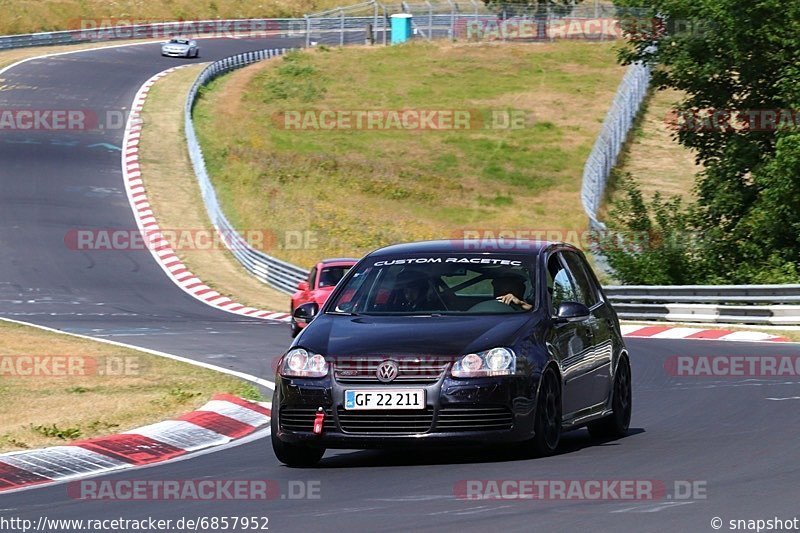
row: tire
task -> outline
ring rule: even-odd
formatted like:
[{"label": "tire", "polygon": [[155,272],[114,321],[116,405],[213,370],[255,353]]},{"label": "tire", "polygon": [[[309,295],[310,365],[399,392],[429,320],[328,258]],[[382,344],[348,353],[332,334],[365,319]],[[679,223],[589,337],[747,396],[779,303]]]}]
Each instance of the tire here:
[{"label": "tire", "polygon": [[588,425],[588,431],[592,437],[602,439],[617,439],[627,435],[629,427],[632,409],[632,394],[630,366],[627,357],[621,357],[614,379],[611,404],[612,408],[611,414]]},{"label": "tire", "polygon": [[555,372],[548,368],[541,377],[534,419],[534,429],[535,433],[531,443],[534,453],[538,456],[549,456],[556,452],[560,441],[562,417],[561,387]]},{"label": "tire", "polygon": [[302,468],[315,466],[326,452],[325,448],[319,448],[295,445],[281,441],[277,436],[278,430],[278,425],[274,416],[271,418],[271,439],[273,451],[280,462],[290,467]]},{"label": "tire", "polygon": [[199,56],[199,48],[197,49],[195,49],[194,58],[198,58]]}]

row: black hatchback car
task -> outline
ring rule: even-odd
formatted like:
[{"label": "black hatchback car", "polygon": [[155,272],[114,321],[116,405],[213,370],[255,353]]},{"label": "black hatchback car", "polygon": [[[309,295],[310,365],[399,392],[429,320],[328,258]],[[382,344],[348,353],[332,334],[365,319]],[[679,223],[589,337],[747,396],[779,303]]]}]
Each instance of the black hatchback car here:
[{"label": "black hatchback car", "polygon": [[342,279],[321,310],[312,302],[295,309],[295,320],[310,322],[279,362],[272,408],[272,444],[278,460],[290,466],[309,466],[320,460],[327,448],[360,448],[502,443],[519,443],[541,456],[556,451],[562,431],[588,426],[591,435],[615,438],[627,433],[631,414],[631,374],[629,360],[616,315],[582,253],[570,244],[532,241],[503,242],[502,246],[475,241],[433,241],[389,246],[368,254]]}]

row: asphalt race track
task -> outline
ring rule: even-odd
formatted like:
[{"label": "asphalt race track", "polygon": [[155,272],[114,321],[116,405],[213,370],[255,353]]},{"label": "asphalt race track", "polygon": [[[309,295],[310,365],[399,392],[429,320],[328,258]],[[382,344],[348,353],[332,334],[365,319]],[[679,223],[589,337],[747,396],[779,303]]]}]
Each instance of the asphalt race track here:
[{"label": "asphalt race track", "polygon": [[[270,501],[88,501],[71,498],[65,485],[56,485],[0,496],[0,516],[26,518],[129,519],[267,516],[272,531],[333,530],[351,531],[436,529],[517,531],[602,530],[671,531],[711,531],[711,518],[734,519],[791,518],[799,514],[797,442],[800,419],[800,380],[796,378],[676,377],[664,369],[671,356],[741,355],[767,357],[786,355],[800,357],[800,345],[677,340],[629,339],[634,380],[634,412],[629,436],[614,442],[594,441],[584,429],[564,437],[560,455],[536,460],[495,450],[450,450],[434,452],[373,451],[330,451],[316,469],[290,469],[276,462],[267,438],[185,460],[102,477],[111,480],[261,479],[278,481],[281,494]],[[270,379],[270,360],[289,344],[288,325],[244,318],[205,306],[173,285],[147,251],[80,252],[69,249],[63,238],[72,229],[136,228],[122,184],[119,150],[122,128],[100,132],[1,132],[0,146],[0,316],[173,353]],[[153,74],[187,60],[161,58],[156,44],[78,53],[28,62],[3,73],[0,108],[126,110],[139,86]],[[468,480],[634,480],[651,482],[665,490],[652,500],[598,500],[553,498],[544,500],[458,499],[458,489]],[[200,62],[249,50],[293,45],[291,39],[249,40],[202,40]],[[319,489],[319,499],[292,499],[290,488],[303,481]],[[695,493],[685,494],[686,481],[695,483]]]}]

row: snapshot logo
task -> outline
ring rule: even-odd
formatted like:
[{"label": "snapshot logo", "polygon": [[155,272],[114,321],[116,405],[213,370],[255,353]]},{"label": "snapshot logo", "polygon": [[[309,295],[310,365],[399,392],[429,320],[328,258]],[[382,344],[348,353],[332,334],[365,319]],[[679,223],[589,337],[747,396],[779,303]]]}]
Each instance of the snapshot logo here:
[{"label": "snapshot logo", "polygon": [[96,132],[106,130],[119,130],[124,128],[125,122],[125,114],[121,111],[106,110],[102,115],[91,109],[58,109],[36,108],[0,108],[0,131],[21,131],[25,132],[42,131]]},{"label": "snapshot logo", "polygon": [[722,355],[704,356],[672,355],[665,361],[664,368],[667,375],[677,377],[751,378],[773,378],[800,377],[800,356],[742,355]]},{"label": "snapshot logo", "polygon": [[44,377],[116,376],[137,376],[143,374],[144,362],[137,356],[99,356],[61,355],[32,355],[0,355],[0,377],[8,378],[31,377],[39,378]]},{"label": "snapshot logo", "polygon": [[235,479],[129,480],[84,480],[74,481],[67,484],[67,493],[70,498],[80,500],[127,501],[181,501],[274,500],[278,499],[301,500],[321,500],[321,481],[291,480],[287,482],[265,479]]},{"label": "snapshot logo", "polygon": [[466,500],[536,500],[639,501],[707,499],[707,482],[694,480],[676,480],[671,483],[653,479],[586,479],[576,480],[554,479],[499,479],[495,480],[460,480],[454,486],[454,494],[457,499]]},{"label": "snapshot logo", "polygon": [[64,242],[67,248],[74,251],[116,251],[149,250],[160,251],[170,247],[176,251],[242,250],[250,248],[266,251],[273,249],[296,250],[316,249],[319,245],[316,232],[309,230],[286,230],[280,239],[275,232],[268,230],[220,231],[213,229],[169,229],[147,230],[112,228],[108,229],[72,229],[65,233]]},{"label": "snapshot logo", "polygon": [[459,131],[484,129],[499,130],[519,130],[530,126],[534,121],[533,115],[529,111],[514,109],[500,109],[484,111],[473,109],[327,109],[321,110],[307,109],[305,110],[286,110],[273,114],[272,119],[275,126],[285,130],[312,131],[361,130],[373,131],[380,130],[430,131]]},{"label": "snapshot logo", "polygon": [[153,19],[115,18],[81,18],[70,20],[68,27],[75,32],[75,39],[107,40],[123,39],[169,38],[173,36],[185,36],[202,35],[206,37],[234,38],[239,37],[265,37],[277,35],[281,32],[281,23],[277,20],[217,20],[195,21],[168,21]]},{"label": "snapshot logo", "polygon": [[724,109],[708,108],[706,109],[672,110],[667,113],[665,121],[669,128],[677,131],[694,132],[763,132],[794,131],[800,129],[800,112],[796,109]]}]

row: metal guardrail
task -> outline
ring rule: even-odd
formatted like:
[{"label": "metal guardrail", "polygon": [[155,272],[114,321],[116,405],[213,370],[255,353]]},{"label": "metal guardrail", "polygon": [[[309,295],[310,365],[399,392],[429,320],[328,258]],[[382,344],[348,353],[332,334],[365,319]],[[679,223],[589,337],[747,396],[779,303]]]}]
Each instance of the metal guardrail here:
[{"label": "metal guardrail", "polygon": [[773,325],[800,325],[800,285],[755,285],[693,286],[608,286],[603,289],[622,319],[663,320],[677,322],[707,322]]},{"label": "metal guardrail", "polygon": [[277,57],[287,52],[287,48],[255,51],[236,55],[209,64],[198,76],[188,94],[185,105],[185,122],[184,126],[189,154],[201,192],[204,204],[209,217],[231,252],[244,267],[259,280],[287,293],[291,293],[296,289],[297,283],[307,277],[309,271],[271,256],[250,246],[239,234],[224,214],[207,171],[202,150],[198,142],[192,118],[192,111],[201,87],[223,74],[259,61]]}]

